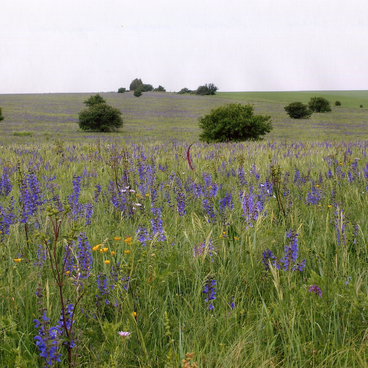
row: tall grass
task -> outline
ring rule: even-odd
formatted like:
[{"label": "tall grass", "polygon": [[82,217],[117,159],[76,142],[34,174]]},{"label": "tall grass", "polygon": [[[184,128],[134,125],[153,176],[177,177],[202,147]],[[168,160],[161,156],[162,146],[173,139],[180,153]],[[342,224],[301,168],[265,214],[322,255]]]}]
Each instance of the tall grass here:
[{"label": "tall grass", "polygon": [[[45,310],[51,326],[57,326],[64,305],[74,304],[73,330],[69,341],[62,331],[57,333],[59,366],[113,367],[365,367],[368,356],[367,343],[367,179],[367,142],[277,142],[214,145],[196,144],[191,147],[191,159],[196,171],[191,170],[186,160],[187,143],[107,144],[97,140],[90,144],[68,144],[60,140],[50,144],[4,146],[1,152],[0,193],[1,267],[0,282],[0,367],[39,367],[46,363],[34,339],[40,333],[35,325]],[[78,244],[84,232],[93,260],[85,270]],[[53,270],[57,261],[63,272],[62,297]],[[60,224],[60,233],[56,235],[52,223]],[[119,331],[130,332],[128,337],[120,337]],[[313,284],[321,290],[321,296],[312,289]],[[265,258],[265,252],[272,252],[274,258]],[[287,253],[290,245],[298,254]]]}]

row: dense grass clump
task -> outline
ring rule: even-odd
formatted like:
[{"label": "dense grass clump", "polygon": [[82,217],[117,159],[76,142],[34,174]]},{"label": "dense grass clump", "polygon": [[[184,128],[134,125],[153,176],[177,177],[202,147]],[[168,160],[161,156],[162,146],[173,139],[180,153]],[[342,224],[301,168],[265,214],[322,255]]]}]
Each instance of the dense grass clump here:
[{"label": "dense grass clump", "polygon": [[[366,339],[367,329],[368,288],[366,267],[368,259],[367,228],[367,191],[368,187],[367,142],[275,142],[236,144],[194,144],[189,155],[187,144],[176,141],[170,143],[128,144],[95,142],[69,145],[61,140],[42,145],[7,145],[2,147],[0,182],[0,253],[2,268],[0,275],[0,367],[40,367],[48,362],[55,366],[120,367],[178,367],[187,364],[200,367],[363,367],[368,358]],[[185,161],[186,152],[191,166]]]}]

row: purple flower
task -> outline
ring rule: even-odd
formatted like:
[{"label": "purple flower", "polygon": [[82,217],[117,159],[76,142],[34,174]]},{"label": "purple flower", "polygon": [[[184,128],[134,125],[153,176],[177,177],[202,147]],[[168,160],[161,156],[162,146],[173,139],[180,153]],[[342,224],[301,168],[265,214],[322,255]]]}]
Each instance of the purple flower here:
[{"label": "purple flower", "polygon": [[316,294],[316,295],[318,294],[321,299],[322,297],[322,293],[321,289],[316,285],[314,284],[310,286],[308,290],[308,291]]}]

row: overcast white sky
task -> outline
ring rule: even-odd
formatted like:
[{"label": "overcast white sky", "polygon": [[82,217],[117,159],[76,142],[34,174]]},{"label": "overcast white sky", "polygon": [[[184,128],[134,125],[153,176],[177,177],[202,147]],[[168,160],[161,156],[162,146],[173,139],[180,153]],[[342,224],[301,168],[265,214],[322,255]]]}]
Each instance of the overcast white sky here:
[{"label": "overcast white sky", "polygon": [[213,83],[222,91],[343,90],[368,89],[368,0],[116,0],[1,0],[0,11],[0,93],[94,92],[115,91],[120,87],[128,88],[131,81],[137,77],[154,86],[162,85],[169,91],[179,91],[183,86],[193,90],[204,83]]}]

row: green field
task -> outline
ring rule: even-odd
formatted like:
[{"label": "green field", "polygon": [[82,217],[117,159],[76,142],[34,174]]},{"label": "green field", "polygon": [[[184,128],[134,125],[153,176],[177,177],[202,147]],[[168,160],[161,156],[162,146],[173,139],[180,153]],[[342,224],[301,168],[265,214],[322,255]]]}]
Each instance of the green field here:
[{"label": "green field", "polygon": [[[368,133],[368,121],[367,117],[368,99],[368,91],[335,91],[333,92],[253,92],[219,93],[213,96],[180,95],[172,93],[146,93],[140,98],[133,97],[133,93],[101,93],[108,103],[122,111],[124,126],[120,132],[113,134],[97,134],[78,131],[78,113],[85,107],[83,103],[91,94],[0,95],[0,102],[5,120],[0,123],[2,135],[0,139],[5,145],[11,141],[19,143],[24,142],[37,142],[55,139],[63,139],[76,142],[103,137],[108,140],[121,139],[126,142],[139,140],[145,138],[151,140],[165,140],[176,139],[194,142],[199,139],[198,117],[208,113],[211,109],[230,102],[250,103],[254,105],[256,113],[271,115],[274,129],[265,139],[302,140],[354,140],[365,139]],[[324,96],[331,102],[332,112],[327,114],[313,114],[310,119],[302,120],[289,119],[283,107],[294,101],[308,102],[312,96]],[[336,99],[342,103],[341,107],[333,106]]]}]

